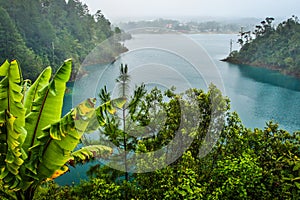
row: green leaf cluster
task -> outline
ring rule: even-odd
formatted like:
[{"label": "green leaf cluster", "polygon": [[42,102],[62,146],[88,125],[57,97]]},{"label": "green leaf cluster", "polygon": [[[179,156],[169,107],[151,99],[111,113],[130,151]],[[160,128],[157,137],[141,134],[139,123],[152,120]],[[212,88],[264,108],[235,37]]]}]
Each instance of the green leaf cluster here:
[{"label": "green leaf cluster", "polygon": [[3,77],[0,82],[0,182],[4,189],[0,192],[13,191],[18,199],[32,199],[35,191],[38,186],[45,181],[54,179],[68,171],[68,164],[73,166],[77,163],[85,162],[95,157],[104,157],[112,153],[111,148],[98,145],[90,146],[74,151],[90,123],[96,118],[96,112],[99,117],[106,110],[113,111],[115,106],[121,106],[125,103],[125,99],[118,99],[107,102],[94,109],[95,99],[87,99],[61,118],[64,94],[66,89],[66,84],[70,77],[71,73],[72,61],[69,59],[59,68],[53,77],[51,77],[51,68],[46,68],[32,85],[28,86],[29,81],[23,81],[21,70],[16,60],[10,62],[6,61],[0,68],[0,76]]},{"label": "green leaf cluster", "polygon": [[[123,104],[121,111],[126,108],[125,118],[121,118],[108,112],[104,111],[100,119],[107,122],[100,130],[104,136],[100,139],[105,139],[113,143],[114,152],[122,151],[126,141],[127,149],[127,158],[114,163],[124,167],[127,161],[129,179],[125,179],[125,173],[101,164],[91,167],[89,171],[90,180],[73,187],[66,187],[46,190],[44,187],[39,199],[44,195],[58,194],[66,198],[86,198],[81,195],[83,189],[89,191],[87,198],[94,199],[98,198],[107,199],[113,198],[118,199],[279,199],[300,199],[300,132],[289,133],[279,128],[278,124],[271,121],[266,123],[265,129],[248,129],[242,123],[237,113],[229,111],[230,107],[229,101],[214,85],[210,85],[207,91],[196,89],[191,89],[179,94],[172,88],[162,92],[157,87],[148,92],[142,85],[135,89],[127,104]],[[99,95],[103,102],[110,100],[110,95],[104,87]],[[129,165],[133,156],[138,158],[133,167]],[[174,162],[168,163],[169,159],[177,155]],[[155,152],[162,150],[160,156],[155,156]],[[140,153],[147,155],[143,157],[137,157]],[[129,173],[133,169],[137,173]],[[111,188],[113,194],[106,188]],[[188,138],[194,139],[189,143]],[[125,123],[125,132],[122,127]],[[120,158],[125,158],[123,153]],[[113,162],[112,158],[107,162]],[[175,139],[180,136],[180,140]]]},{"label": "green leaf cluster", "polygon": [[[143,96],[137,110],[143,110],[135,119],[142,121],[145,117],[153,120],[158,118],[158,112],[167,107],[167,118],[163,125],[157,124],[161,131],[153,131],[152,137],[144,138],[138,138],[131,152],[150,152],[164,147],[174,138],[174,134],[192,134],[196,137],[187,150],[175,162],[162,168],[151,172],[131,174],[131,180],[124,182],[123,173],[105,166],[96,166],[90,171],[92,175],[90,182],[102,180],[107,187],[114,186],[118,190],[114,193],[120,195],[117,199],[237,199],[298,199],[300,195],[299,183],[300,179],[300,132],[289,133],[279,128],[279,125],[271,121],[267,123],[265,129],[249,129],[244,126],[236,113],[229,112],[229,101],[221,95],[215,87],[211,86],[208,92],[196,89],[190,90],[186,94],[195,94],[197,98],[197,104],[204,110],[198,117],[202,119],[197,129],[193,129],[188,126],[178,133],[178,109],[176,101],[179,95],[170,90],[163,93],[156,88]],[[205,139],[207,135],[211,135],[210,139],[214,138],[214,132],[208,132],[207,124],[211,119],[211,95],[216,95],[215,100],[219,102],[221,112],[215,115],[225,119],[218,122],[223,124],[220,135],[212,149],[206,156],[202,157],[201,147],[206,144]],[[164,165],[166,161],[164,156],[153,160],[151,156],[137,163],[137,167],[141,166],[145,168]],[[66,193],[59,189],[63,194],[67,194],[80,195],[75,191],[81,191],[81,185],[68,188]],[[152,109],[151,103],[162,106],[155,113]],[[170,97],[169,101],[161,101],[165,96]],[[97,196],[99,190],[90,192]],[[101,197],[108,200],[110,195]],[[147,104],[151,112],[147,112]],[[152,129],[156,130],[153,124]],[[125,197],[125,190],[128,192]],[[102,189],[102,194],[106,192]],[[182,102],[181,106],[186,105]],[[225,112],[226,115],[220,114]]]}]

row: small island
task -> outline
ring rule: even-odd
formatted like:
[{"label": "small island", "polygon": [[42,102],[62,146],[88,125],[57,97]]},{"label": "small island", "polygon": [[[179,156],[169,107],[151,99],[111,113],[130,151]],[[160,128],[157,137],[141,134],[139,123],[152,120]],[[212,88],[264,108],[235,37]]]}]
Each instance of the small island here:
[{"label": "small island", "polygon": [[238,51],[232,51],[228,57],[222,60],[230,63],[263,67],[281,72],[281,73],[300,78],[300,26],[298,17],[293,15],[292,17],[287,20],[280,23],[276,26],[273,25],[274,18],[268,17],[262,21],[260,25],[255,26],[255,30],[253,32],[249,31],[244,31],[241,29],[238,41],[242,48]]}]

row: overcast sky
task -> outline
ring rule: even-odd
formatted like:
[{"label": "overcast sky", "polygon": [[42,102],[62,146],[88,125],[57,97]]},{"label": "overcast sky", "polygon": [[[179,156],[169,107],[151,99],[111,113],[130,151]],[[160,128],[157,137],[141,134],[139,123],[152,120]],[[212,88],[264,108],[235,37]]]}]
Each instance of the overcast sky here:
[{"label": "overcast sky", "polygon": [[225,17],[229,18],[234,17],[254,17],[263,18],[268,16],[279,17],[283,17],[285,18],[290,17],[294,14],[300,17],[300,0],[80,0],[87,4],[92,14],[97,10],[102,10],[106,17],[113,21],[118,21],[122,19],[126,20],[135,18],[139,19],[143,18],[147,19],[151,18],[155,19],[161,17],[176,18],[178,19],[188,17]]}]

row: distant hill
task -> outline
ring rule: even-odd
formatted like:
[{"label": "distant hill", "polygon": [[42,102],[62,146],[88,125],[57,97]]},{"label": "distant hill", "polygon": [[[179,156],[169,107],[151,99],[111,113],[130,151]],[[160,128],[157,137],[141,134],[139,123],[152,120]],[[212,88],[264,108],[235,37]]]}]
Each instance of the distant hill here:
[{"label": "distant hill", "polygon": [[[1,64],[5,59],[16,59],[20,62],[25,78],[35,79],[38,73],[45,67],[49,65],[55,68],[59,66],[64,60],[71,57],[74,64],[74,72],[79,69],[80,64],[91,50],[98,44],[115,34],[120,32],[121,29],[112,27],[110,21],[99,11],[92,15],[89,12],[88,7],[79,0],[69,0],[67,4],[65,0],[14,0],[10,1],[4,0],[0,0],[0,60]],[[121,45],[118,47],[121,52],[127,50]]]},{"label": "distant hill", "polygon": [[244,31],[245,29],[240,31],[240,37],[238,40],[241,46],[241,50],[231,52],[230,54],[224,61],[230,62],[232,63],[249,65],[263,67],[280,71],[282,73],[298,77],[300,77],[300,27],[299,20],[297,16],[292,16],[292,17],[280,23],[276,26],[273,25],[274,18],[268,17],[259,24],[255,26],[255,30],[253,32],[249,31]]},{"label": "distant hill", "polygon": [[252,27],[254,23],[253,22],[253,18],[248,18],[243,21],[241,20],[217,19],[200,19],[189,21],[184,21],[169,19],[142,20],[138,21],[132,21],[119,23],[118,26],[125,30],[131,30],[151,27],[160,28],[165,30],[182,32],[187,33],[237,33],[240,29],[241,26],[248,28]]}]

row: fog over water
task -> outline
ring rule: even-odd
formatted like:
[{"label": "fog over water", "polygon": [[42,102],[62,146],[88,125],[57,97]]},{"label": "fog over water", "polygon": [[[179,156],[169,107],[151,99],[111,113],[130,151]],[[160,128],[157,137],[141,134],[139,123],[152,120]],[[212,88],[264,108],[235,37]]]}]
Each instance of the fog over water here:
[{"label": "fog over water", "polygon": [[249,17],[264,18],[267,16],[272,16],[278,18],[286,18],[292,15],[300,16],[300,11],[299,0],[253,0],[249,1],[233,0],[184,0],[186,1],[178,0],[152,0],[150,1],[144,0],[82,0],[83,3],[87,4],[91,13],[95,13],[97,10],[101,10],[112,22],[117,21],[158,18],[160,17],[164,18],[185,19],[191,18],[195,19],[204,17],[209,18],[213,17],[224,18],[233,18],[240,17],[238,18]]}]

